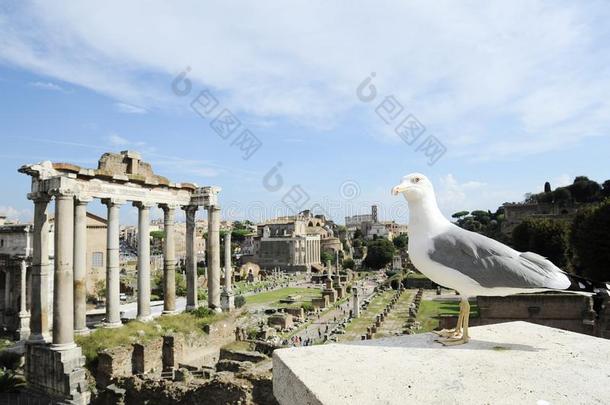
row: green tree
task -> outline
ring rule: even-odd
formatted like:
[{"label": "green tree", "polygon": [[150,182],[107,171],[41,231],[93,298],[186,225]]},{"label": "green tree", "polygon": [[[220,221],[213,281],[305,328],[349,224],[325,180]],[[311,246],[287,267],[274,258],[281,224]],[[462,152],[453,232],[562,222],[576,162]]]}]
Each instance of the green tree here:
[{"label": "green tree", "polygon": [[452,213],[452,218],[454,218],[458,219],[466,216],[470,214],[470,212],[468,211],[460,211],[453,214]]},{"label": "green tree", "polygon": [[598,183],[589,179],[585,176],[577,176],[572,185],[568,186],[574,200],[578,202],[592,202],[599,198],[601,187]]},{"label": "green tree", "polygon": [[568,202],[572,200],[572,195],[569,189],[565,187],[559,187],[552,192],[553,196],[553,201],[556,203]]},{"label": "green tree", "polygon": [[393,239],[394,246],[399,250],[402,250],[407,248],[408,244],[408,236],[405,234],[403,234],[398,236]]},{"label": "green tree", "polygon": [[546,193],[550,193],[552,190],[550,183],[547,181],[546,183],[545,181],[544,188],[544,192]]},{"label": "green tree", "polygon": [[329,259],[332,262],[330,263],[334,262],[335,258],[333,254],[327,251],[322,251],[320,255],[320,259],[322,264],[326,265]]},{"label": "green tree", "polygon": [[103,299],[106,295],[106,284],[105,279],[98,279],[95,283],[95,290],[96,294],[99,299]]},{"label": "green tree", "polygon": [[362,239],[363,237],[362,231],[360,229],[356,229],[353,235],[353,239]]},{"label": "green tree", "polygon": [[610,269],[607,267],[610,262],[610,199],[607,199],[600,204],[589,206],[579,210],[572,224],[571,231],[570,240],[573,253],[573,262],[576,273],[585,277],[601,281],[610,281]]},{"label": "green tree", "polygon": [[246,235],[250,234],[252,232],[248,229],[244,228],[239,228],[241,229],[233,229],[231,233],[232,240],[235,242],[239,242],[240,243],[244,241],[246,237]]},{"label": "green tree", "polygon": [[355,270],[355,263],[353,259],[348,258],[343,260],[342,265],[344,269],[348,269]]},{"label": "green tree", "polygon": [[373,241],[368,244],[367,255],[364,262],[367,267],[378,270],[390,264],[395,253],[395,248],[393,243],[387,239],[383,238],[379,238]]},{"label": "green tree", "polygon": [[513,231],[512,238],[515,249],[522,251],[528,251],[537,253],[547,258],[556,265],[564,269],[568,263],[568,227],[565,222],[546,219],[534,219],[530,218],[518,225]]},{"label": "green tree", "polygon": [[181,271],[176,271],[175,274],[175,287],[176,295],[179,296],[186,296],[187,291],[186,278]]},{"label": "green tree", "polygon": [[152,231],[150,232],[150,236],[154,239],[158,239],[163,240],[164,238],[164,231],[159,230],[157,231]]}]

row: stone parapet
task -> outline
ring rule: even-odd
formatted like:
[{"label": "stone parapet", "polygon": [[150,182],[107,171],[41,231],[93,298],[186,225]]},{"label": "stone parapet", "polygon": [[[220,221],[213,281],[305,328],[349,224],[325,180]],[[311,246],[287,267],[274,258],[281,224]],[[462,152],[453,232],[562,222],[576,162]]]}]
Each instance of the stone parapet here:
[{"label": "stone parapet", "polygon": [[434,341],[438,337],[430,333],[383,339],[275,350],[273,354],[273,393],[281,405],[413,404],[480,404],[484,403],[497,404],[572,404],[577,403],[598,404],[607,403],[610,368],[610,341],[585,335],[523,322],[512,322],[470,328],[471,341],[465,345],[445,347]]}]

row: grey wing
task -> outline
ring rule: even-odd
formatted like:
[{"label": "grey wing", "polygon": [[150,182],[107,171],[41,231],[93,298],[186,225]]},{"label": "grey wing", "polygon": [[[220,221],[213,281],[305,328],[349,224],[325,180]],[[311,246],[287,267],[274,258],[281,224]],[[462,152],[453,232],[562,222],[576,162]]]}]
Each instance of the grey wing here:
[{"label": "grey wing", "polygon": [[456,226],[447,231],[433,238],[433,247],[429,254],[430,259],[460,272],[487,288],[501,287],[518,288],[538,288],[561,289],[569,288],[570,282],[564,272],[542,256],[530,252],[520,253],[501,243],[476,233],[464,230]]}]

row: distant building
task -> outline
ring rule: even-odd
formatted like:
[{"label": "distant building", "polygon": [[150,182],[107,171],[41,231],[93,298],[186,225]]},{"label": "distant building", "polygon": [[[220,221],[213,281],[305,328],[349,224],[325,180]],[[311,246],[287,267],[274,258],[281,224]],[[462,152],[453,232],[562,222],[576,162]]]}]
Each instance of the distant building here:
[{"label": "distant building", "polygon": [[356,215],[348,217],[345,217],[345,224],[349,231],[355,231],[356,229],[360,229],[363,223],[373,223],[373,216],[370,214],[365,214],[363,215]]},{"label": "distant building", "polygon": [[[18,338],[25,338],[18,333],[23,326],[20,319],[26,317],[29,323],[29,310],[31,302],[30,290],[33,237],[33,225],[29,223],[18,223],[7,221],[5,216],[0,216],[0,325],[10,332],[16,333]],[[106,259],[106,220],[91,213],[87,213],[87,293],[94,293],[96,280],[105,279]],[[51,217],[49,229],[49,263],[51,264],[49,282],[49,308],[52,308],[53,281],[54,243],[54,222]],[[22,311],[21,305],[22,285],[22,269],[25,270],[25,280],[26,290],[25,311]]]},{"label": "distant building", "polygon": [[517,225],[529,218],[545,218],[557,220],[572,220],[580,206],[581,205],[573,203],[503,203],[504,213],[504,220],[501,226],[501,230],[505,235],[510,236]]},{"label": "distant building", "polygon": [[243,263],[252,262],[257,264],[264,269],[270,269],[278,267],[285,271],[310,271],[313,265],[320,265],[320,257],[322,250],[321,242],[323,238],[328,239],[334,238],[332,232],[322,230],[327,221],[322,217],[312,216],[309,211],[305,211],[296,216],[280,217],[258,225],[256,235],[247,237],[241,248],[242,255],[241,259]]},{"label": "distant building", "polygon": [[97,280],[106,280],[107,226],[107,220],[103,218],[88,212],[87,215],[87,273],[86,284],[87,294],[93,295],[97,293],[96,288]]},{"label": "distant building", "polygon": [[408,233],[407,232],[407,225],[399,224],[393,221],[388,221],[380,222],[378,219],[378,209],[374,204],[371,208],[371,214],[350,216],[345,218],[346,227],[351,236],[359,229],[363,236],[368,239],[374,239],[380,237],[386,238],[391,240],[396,236]]}]

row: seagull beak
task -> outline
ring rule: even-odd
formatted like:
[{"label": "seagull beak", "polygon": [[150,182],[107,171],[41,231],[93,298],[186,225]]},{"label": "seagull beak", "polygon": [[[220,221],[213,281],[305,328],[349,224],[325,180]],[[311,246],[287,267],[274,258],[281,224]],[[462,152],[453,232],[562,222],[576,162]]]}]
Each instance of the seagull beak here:
[{"label": "seagull beak", "polygon": [[393,188],[391,192],[395,196],[405,191],[408,187],[409,186],[404,185],[401,183]]}]

